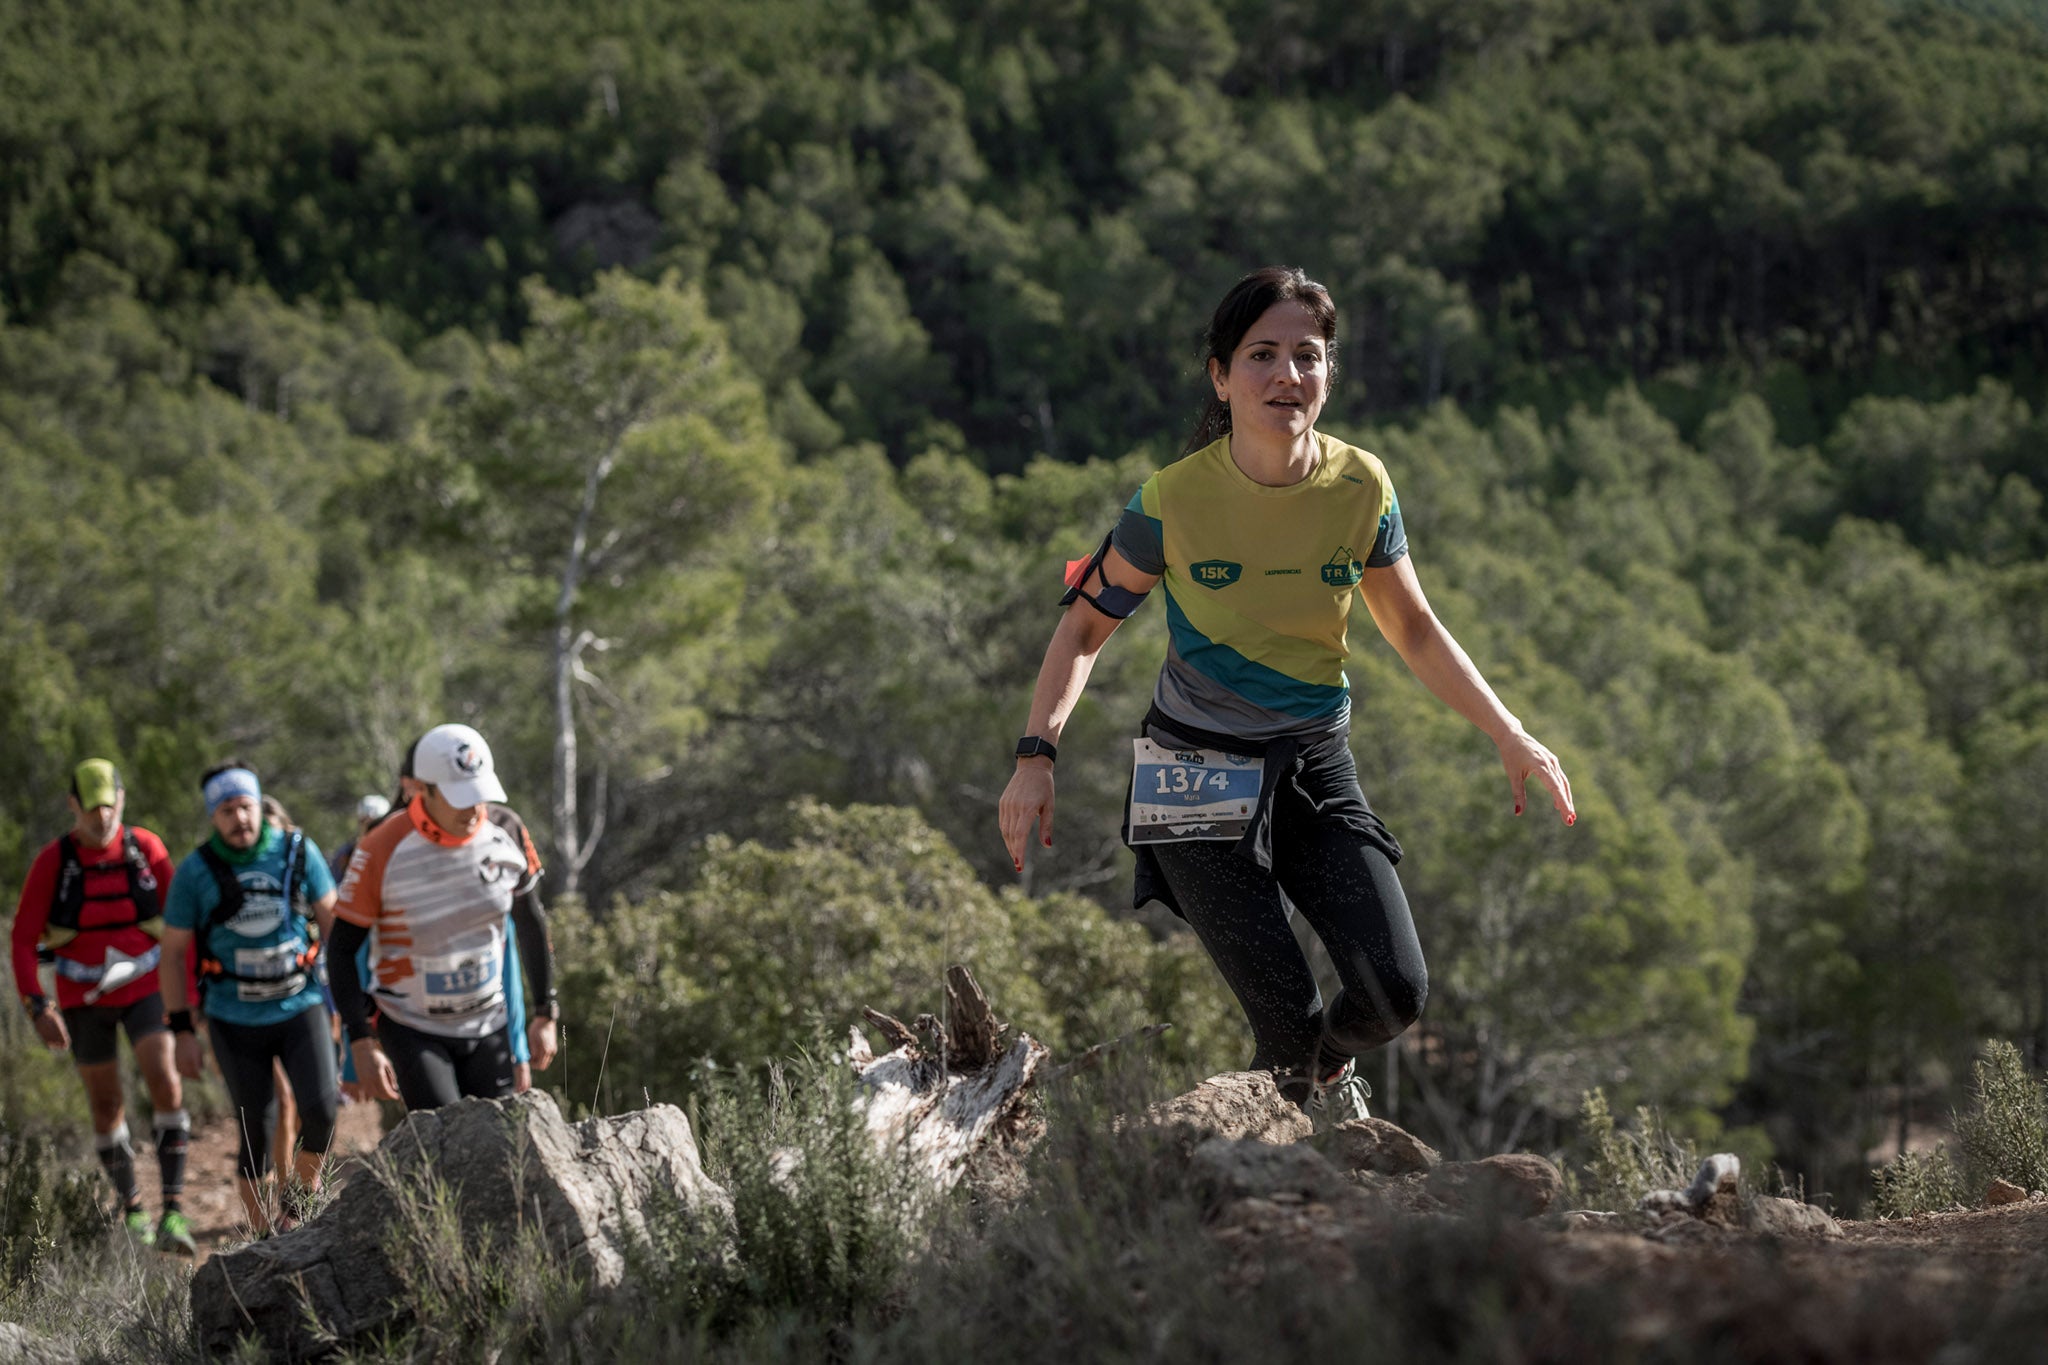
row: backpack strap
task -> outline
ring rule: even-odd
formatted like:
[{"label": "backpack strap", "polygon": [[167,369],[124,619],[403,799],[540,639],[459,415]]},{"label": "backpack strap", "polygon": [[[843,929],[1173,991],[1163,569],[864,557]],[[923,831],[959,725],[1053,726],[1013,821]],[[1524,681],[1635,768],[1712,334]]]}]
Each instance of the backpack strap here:
[{"label": "backpack strap", "polygon": [[83,905],[84,870],[75,839],[68,833],[59,838],[60,870],[50,909],[50,922],[74,929]]},{"label": "backpack strap", "polygon": [[209,842],[200,845],[197,851],[215,882],[218,893],[217,902],[208,918],[207,925],[208,930],[230,922],[240,911],[245,898],[245,892],[234,870]]},{"label": "backpack strap", "polygon": [[[59,838],[60,869],[47,920],[48,929],[56,933],[58,946],[82,931],[83,910],[89,898],[86,894],[86,871],[74,836],[67,834]],[[147,925],[161,917],[157,885],[144,852],[132,829],[124,829],[120,862],[126,879],[131,918],[89,926],[95,931]],[[120,898],[101,896],[89,899],[103,901]],[[94,870],[105,868],[102,862]]]},{"label": "backpack strap", "polygon": [[[195,934],[194,949],[202,993],[210,980],[259,981],[232,971],[210,950],[211,931],[231,921],[240,911],[246,894],[232,866],[208,842],[199,846],[199,854],[216,882],[220,895],[202,933]],[[287,836],[282,882],[284,900],[290,913],[296,914],[310,927],[315,923],[303,907],[303,886],[305,875],[305,838],[302,832],[294,829]],[[317,934],[309,932],[304,935],[308,946],[297,956],[300,970],[310,970],[318,955]]]}]

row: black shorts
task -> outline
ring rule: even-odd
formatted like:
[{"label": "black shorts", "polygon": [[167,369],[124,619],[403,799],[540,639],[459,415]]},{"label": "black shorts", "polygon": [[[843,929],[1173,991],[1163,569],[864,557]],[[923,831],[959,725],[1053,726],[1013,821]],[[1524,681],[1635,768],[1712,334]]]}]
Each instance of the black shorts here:
[{"label": "black shorts", "polygon": [[63,1009],[62,1014],[71,1038],[71,1048],[76,1064],[84,1067],[114,1061],[117,1053],[117,1027],[126,1030],[131,1048],[142,1039],[165,1031],[167,1025],[161,992],[153,992],[125,1006],[80,1005]]},{"label": "black shorts", "polygon": [[378,1040],[393,1067],[402,1098],[408,1111],[436,1108],[464,1097],[501,1098],[513,1094],[515,1067],[509,1037],[509,1025],[482,1037],[462,1038],[431,1034],[402,1025],[387,1014],[378,1022]]}]

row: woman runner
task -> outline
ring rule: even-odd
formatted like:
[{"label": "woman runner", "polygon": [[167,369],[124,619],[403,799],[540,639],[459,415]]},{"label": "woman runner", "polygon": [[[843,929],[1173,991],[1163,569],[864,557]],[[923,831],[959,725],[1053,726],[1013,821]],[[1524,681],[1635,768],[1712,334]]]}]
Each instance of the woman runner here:
[{"label": "woman runner", "polygon": [[[1395,869],[1401,847],[1364,800],[1348,744],[1347,627],[1353,601],[1361,596],[1378,629],[1432,693],[1494,740],[1520,816],[1530,775],[1542,782],[1566,825],[1576,820],[1569,784],[1556,757],[1524,730],[1430,608],[1412,565],[1397,496],[1379,459],[1315,430],[1334,375],[1336,309],[1326,290],[1296,269],[1267,267],[1242,278],[1220,302],[1207,333],[1206,371],[1213,393],[1183,457],[1146,480],[1092,559],[1076,568],[1033,692],[1030,715],[998,813],[1002,834],[1018,870],[1033,832],[1051,846],[1056,746],[1106,639],[1163,578],[1171,645],[1140,733],[1123,836],[1138,855],[1136,905],[1158,898],[1190,922],[1244,1009],[1255,1037],[1254,1069],[1274,1069],[1284,1092],[1325,1122],[1365,1116],[1356,1057],[1395,1038],[1420,1015],[1428,984],[1420,943]],[[1288,921],[1288,905],[1303,915],[1329,952],[1342,988],[1326,1007]]]}]

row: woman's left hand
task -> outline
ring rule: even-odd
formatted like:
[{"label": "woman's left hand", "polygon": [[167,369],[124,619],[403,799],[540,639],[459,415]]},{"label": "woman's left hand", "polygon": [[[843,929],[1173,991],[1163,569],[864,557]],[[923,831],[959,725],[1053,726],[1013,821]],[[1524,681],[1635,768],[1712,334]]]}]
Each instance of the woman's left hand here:
[{"label": "woman's left hand", "polygon": [[1524,812],[1526,781],[1531,774],[1549,788],[1555,808],[1567,826],[1575,824],[1576,814],[1569,782],[1558,759],[1549,749],[1518,727],[1496,743],[1509,779],[1516,817]]},{"label": "woman's left hand", "polygon": [[557,1053],[557,1026],[555,1020],[543,1016],[531,1019],[527,1028],[529,1049],[531,1056],[531,1070],[536,1071],[546,1071]]}]

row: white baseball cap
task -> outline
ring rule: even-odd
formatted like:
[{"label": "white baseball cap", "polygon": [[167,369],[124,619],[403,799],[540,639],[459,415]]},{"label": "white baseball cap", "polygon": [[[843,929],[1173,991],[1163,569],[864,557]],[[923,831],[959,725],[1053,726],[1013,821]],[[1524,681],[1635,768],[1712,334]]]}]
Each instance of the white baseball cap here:
[{"label": "white baseball cap", "polygon": [[438,788],[443,799],[455,808],[467,808],[488,801],[505,801],[506,792],[495,774],[493,758],[488,744],[474,728],[452,723],[436,726],[421,737],[413,753],[413,774],[418,780]]},{"label": "white baseball cap", "polygon": [[377,792],[362,797],[356,805],[355,814],[358,820],[380,820],[390,812],[391,804],[388,798]]}]

